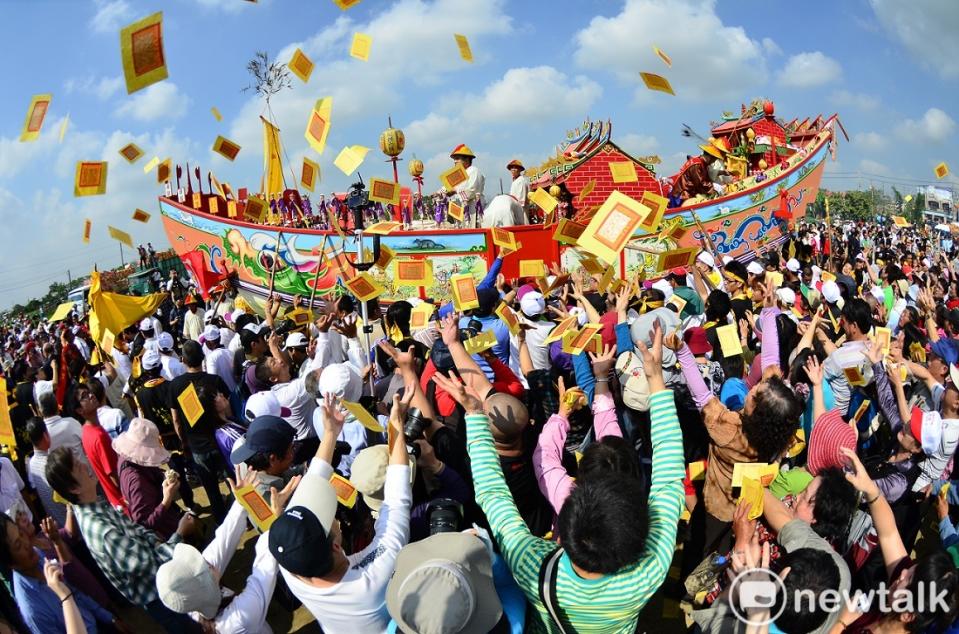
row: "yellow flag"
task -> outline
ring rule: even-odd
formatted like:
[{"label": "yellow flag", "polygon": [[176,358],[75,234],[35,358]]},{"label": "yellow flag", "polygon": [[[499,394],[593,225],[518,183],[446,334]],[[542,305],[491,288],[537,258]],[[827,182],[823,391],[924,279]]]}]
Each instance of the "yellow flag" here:
[{"label": "yellow flag", "polygon": [[99,272],[95,271],[90,276],[90,287],[88,293],[88,302],[91,308],[90,331],[91,336],[96,343],[101,343],[106,331],[118,333],[147,316],[152,315],[167,297],[165,293],[156,293],[141,297],[101,291]]},{"label": "yellow flag", "polygon": [[13,430],[9,407],[9,397],[6,380],[5,378],[0,377],[0,444],[6,445],[10,452],[10,457],[15,460],[17,441]]}]

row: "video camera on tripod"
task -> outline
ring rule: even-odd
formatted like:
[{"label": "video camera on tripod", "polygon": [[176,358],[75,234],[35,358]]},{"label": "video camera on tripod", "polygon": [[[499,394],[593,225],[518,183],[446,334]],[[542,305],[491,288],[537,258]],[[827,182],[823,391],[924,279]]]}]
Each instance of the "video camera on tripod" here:
[{"label": "video camera on tripod", "polygon": [[361,175],[357,174],[361,180],[351,185],[346,197],[345,204],[353,214],[354,228],[361,231],[364,227],[364,213],[370,205],[369,198],[369,194],[362,179]]}]

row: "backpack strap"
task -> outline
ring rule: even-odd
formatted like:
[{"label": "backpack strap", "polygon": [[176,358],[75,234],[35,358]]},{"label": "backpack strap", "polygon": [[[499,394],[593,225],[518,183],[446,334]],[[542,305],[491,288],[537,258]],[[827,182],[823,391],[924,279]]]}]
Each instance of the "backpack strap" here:
[{"label": "backpack strap", "polygon": [[557,575],[558,563],[563,553],[563,548],[558,548],[545,558],[540,569],[539,582],[539,597],[547,611],[553,623],[561,634],[574,634],[576,631],[564,625],[561,619],[557,594]]}]

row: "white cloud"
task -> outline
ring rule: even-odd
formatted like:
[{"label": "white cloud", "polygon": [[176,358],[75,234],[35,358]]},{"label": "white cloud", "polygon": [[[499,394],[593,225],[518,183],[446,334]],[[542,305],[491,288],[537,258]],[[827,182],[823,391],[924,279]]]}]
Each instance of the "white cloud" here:
[{"label": "white cloud", "polygon": [[583,117],[603,92],[597,83],[582,76],[571,78],[551,66],[539,66],[531,68],[514,68],[507,71],[502,78],[488,85],[481,96],[470,95],[461,101],[464,119],[478,122],[517,123],[541,120],[546,116],[553,118]]},{"label": "white cloud", "polygon": [[175,120],[181,117],[186,113],[191,101],[189,97],[180,92],[176,84],[170,81],[164,81],[152,85],[136,93],[125,101],[116,109],[115,114],[119,116],[127,116],[142,122],[150,122],[165,119]]},{"label": "white cloud", "polygon": [[863,93],[856,93],[843,89],[833,92],[830,96],[830,100],[838,106],[848,106],[867,111],[876,109],[881,104],[877,97]]},{"label": "white cloud", "polygon": [[783,52],[781,48],[777,45],[775,41],[768,37],[764,37],[761,42],[763,49],[767,55],[771,56],[776,55],[781,55]]},{"label": "white cloud", "polygon": [[918,143],[927,142],[941,143],[954,132],[956,125],[955,121],[941,109],[933,107],[928,109],[920,120],[906,119],[896,128],[896,132],[902,139]]},{"label": "white cloud", "polygon": [[636,157],[640,157],[656,152],[659,146],[658,140],[653,136],[634,133],[628,133],[621,136],[616,136],[615,141],[622,149]]},{"label": "white cloud", "polygon": [[222,10],[228,13],[235,13],[241,10],[245,7],[256,7],[257,4],[266,4],[268,0],[257,0],[257,2],[249,2],[245,0],[196,0],[197,4],[205,8],[210,9]]},{"label": "white cloud", "polygon": [[84,94],[93,96],[102,101],[107,100],[116,94],[124,85],[124,81],[122,76],[110,77],[102,77],[98,78],[92,75],[89,75],[85,77],[68,79],[64,84],[64,88],[67,94]]},{"label": "white cloud", "polygon": [[870,0],[871,5],[882,27],[905,47],[917,60],[920,64],[936,71],[944,78],[949,79],[959,77],[959,38],[955,37],[959,29],[959,13],[954,0],[913,0],[909,3],[898,0]]},{"label": "white cloud", "polygon": [[97,10],[90,22],[90,26],[94,31],[102,33],[113,33],[118,31],[132,21],[133,16],[133,12],[129,4],[126,0],[95,0],[95,5]]},{"label": "white cloud", "polygon": [[819,51],[800,53],[791,57],[779,74],[779,83],[784,86],[798,88],[808,88],[818,86],[837,81],[842,78],[842,69],[838,62]]},{"label": "white cloud", "polygon": [[893,174],[892,170],[885,165],[876,161],[868,159],[862,159],[859,164],[859,170],[865,174],[870,174],[882,176],[888,176]]},{"label": "white cloud", "polygon": [[[764,84],[768,77],[763,44],[749,37],[743,28],[724,25],[715,12],[715,0],[626,0],[623,10],[614,17],[594,16],[587,27],[575,34],[574,60],[579,67],[591,70],[608,70],[614,72],[622,81],[638,85],[637,94],[642,101],[647,96],[639,75],[642,70],[666,75],[680,99],[714,101],[718,98],[741,99],[743,95]],[[653,52],[649,42],[654,42],[672,58],[673,66],[664,73],[662,63]]]},{"label": "white cloud", "polygon": [[887,144],[887,139],[882,135],[876,132],[870,131],[871,132],[858,133],[854,135],[853,140],[856,146],[866,151],[877,151],[883,149]]}]

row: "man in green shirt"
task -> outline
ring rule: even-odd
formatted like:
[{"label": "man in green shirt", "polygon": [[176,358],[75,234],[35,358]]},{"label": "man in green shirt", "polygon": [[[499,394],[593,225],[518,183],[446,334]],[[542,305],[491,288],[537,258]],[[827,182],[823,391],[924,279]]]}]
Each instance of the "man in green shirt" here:
[{"label": "man in green shirt", "polygon": [[681,433],[672,392],[665,388],[661,367],[663,334],[658,325],[652,334],[652,350],[639,343],[649,386],[653,464],[647,508],[643,488],[634,480],[622,474],[597,475],[577,485],[560,512],[561,553],[554,569],[557,611],[563,625],[557,625],[540,596],[540,575],[545,563],[559,548],[555,542],[533,536],[519,515],[504,478],[480,395],[472,388],[438,375],[433,380],[463,406],[466,412],[467,449],[471,462],[477,501],[489,521],[492,532],[516,582],[534,609],[527,617],[529,632],[587,632],[634,633],[638,614],[665,579],[673,555],[677,526],[684,499],[682,481],[685,476]]},{"label": "man in green shirt", "polygon": [[678,296],[686,302],[680,314],[681,319],[702,314],[704,309],[703,300],[695,290],[687,286],[687,271],[685,267],[679,267],[671,270],[666,278],[672,286],[674,295]]}]

